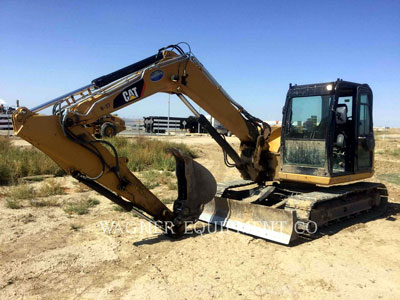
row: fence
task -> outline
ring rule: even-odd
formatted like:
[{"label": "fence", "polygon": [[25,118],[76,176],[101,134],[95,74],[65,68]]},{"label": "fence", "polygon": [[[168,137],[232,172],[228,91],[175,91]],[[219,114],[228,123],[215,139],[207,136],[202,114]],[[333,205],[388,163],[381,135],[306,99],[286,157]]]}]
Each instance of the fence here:
[{"label": "fence", "polygon": [[124,117],[125,124],[127,129],[126,130],[122,132],[122,134],[130,132],[130,133],[143,134],[145,133],[144,119],[125,119]]},{"label": "fence", "polygon": [[11,132],[13,128],[12,123],[12,118],[11,120],[12,114],[6,114],[2,113],[1,115],[0,113],[0,130],[7,130],[9,135],[10,134],[10,130]]}]

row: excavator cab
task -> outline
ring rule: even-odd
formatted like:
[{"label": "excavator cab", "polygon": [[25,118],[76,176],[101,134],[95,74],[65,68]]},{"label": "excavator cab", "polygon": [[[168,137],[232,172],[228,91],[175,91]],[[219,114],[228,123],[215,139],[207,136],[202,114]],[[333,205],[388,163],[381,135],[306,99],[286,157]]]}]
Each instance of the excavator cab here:
[{"label": "excavator cab", "polygon": [[373,173],[373,161],[374,141],[372,121],[372,91],[368,85],[349,82],[341,80],[335,82],[303,85],[290,85],[283,111],[283,120],[281,142],[281,167],[279,177],[284,180],[326,185],[341,183],[371,177]]}]

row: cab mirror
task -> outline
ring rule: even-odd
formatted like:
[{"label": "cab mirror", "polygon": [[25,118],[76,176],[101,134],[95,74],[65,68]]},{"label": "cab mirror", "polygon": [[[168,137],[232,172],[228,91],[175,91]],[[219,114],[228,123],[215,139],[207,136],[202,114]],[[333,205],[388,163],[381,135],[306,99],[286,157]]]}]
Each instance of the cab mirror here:
[{"label": "cab mirror", "polygon": [[347,107],[345,106],[338,106],[336,109],[336,124],[340,125],[341,124],[345,124],[347,121]]}]

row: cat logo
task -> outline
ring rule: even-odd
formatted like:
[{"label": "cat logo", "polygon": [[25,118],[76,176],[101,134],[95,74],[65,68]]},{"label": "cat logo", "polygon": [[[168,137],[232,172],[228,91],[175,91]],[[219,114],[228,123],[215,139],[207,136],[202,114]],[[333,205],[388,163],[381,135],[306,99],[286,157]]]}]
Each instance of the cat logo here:
[{"label": "cat logo", "polygon": [[114,108],[117,108],[128,104],[128,103],[137,101],[143,96],[145,88],[144,80],[142,79],[138,81],[125,88],[114,100],[113,105]]},{"label": "cat logo", "polygon": [[122,94],[125,101],[128,102],[135,99],[139,97],[138,93],[137,92],[137,87],[134,87],[128,90],[123,92]]}]

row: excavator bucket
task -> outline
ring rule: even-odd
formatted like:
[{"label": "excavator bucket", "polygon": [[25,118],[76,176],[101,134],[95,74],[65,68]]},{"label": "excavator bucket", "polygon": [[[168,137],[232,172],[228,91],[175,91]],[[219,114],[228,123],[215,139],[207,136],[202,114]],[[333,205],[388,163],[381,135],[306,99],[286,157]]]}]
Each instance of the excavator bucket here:
[{"label": "excavator bucket", "polygon": [[174,223],[191,222],[197,221],[203,209],[204,205],[212,200],[216,194],[217,184],[212,174],[204,167],[192,159],[189,155],[178,149],[172,148],[169,151],[174,155],[176,162],[176,172],[178,183],[178,198],[174,203],[173,209],[175,216]]},{"label": "excavator bucket", "polygon": [[235,200],[216,196],[212,201],[205,205],[203,212],[199,219],[202,221],[231,229],[238,232],[247,234],[284,244],[288,244],[298,237],[295,231],[296,216],[293,211],[286,211],[282,209],[273,208],[248,202]]}]

